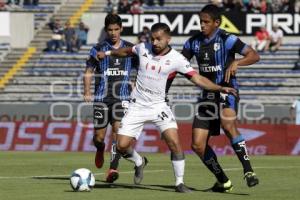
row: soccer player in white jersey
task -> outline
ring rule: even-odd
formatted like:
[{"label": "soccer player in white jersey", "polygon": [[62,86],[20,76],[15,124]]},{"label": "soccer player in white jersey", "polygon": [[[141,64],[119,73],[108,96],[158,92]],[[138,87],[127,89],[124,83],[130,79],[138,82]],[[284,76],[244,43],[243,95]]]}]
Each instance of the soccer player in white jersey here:
[{"label": "soccer player in white jersey", "polygon": [[131,101],[127,112],[122,119],[120,128],[117,137],[117,149],[123,157],[135,163],[135,167],[134,184],[140,184],[143,178],[143,170],[148,161],[145,157],[141,157],[131,146],[132,140],[138,139],[142,131],[144,123],[148,122],[152,122],[159,128],[163,138],[171,151],[171,159],[175,177],[175,191],[184,193],[191,192],[189,188],[185,186],[183,181],[185,162],[184,154],[182,150],[177,131],[177,124],[170,108],[165,101],[166,84],[169,76],[171,76],[178,72],[184,75],[197,85],[207,90],[218,91],[235,94],[235,89],[221,86],[215,84],[206,78],[200,75],[193,69],[188,61],[178,52],[170,47],[169,43],[171,39],[170,32],[170,28],[165,23],[155,23],[151,29],[151,44],[147,43],[141,43],[130,48],[121,48],[121,49],[97,53],[98,58],[102,59],[106,56],[126,57],[127,56],[138,55],[140,63],[137,77],[136,86],[131,95]]}]

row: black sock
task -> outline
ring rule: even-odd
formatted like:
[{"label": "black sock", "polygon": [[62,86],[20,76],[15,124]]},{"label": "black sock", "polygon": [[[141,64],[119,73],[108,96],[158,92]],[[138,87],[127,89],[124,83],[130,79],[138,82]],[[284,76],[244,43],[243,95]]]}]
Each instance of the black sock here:
[{"label": "black sock", "polygon": [[119,160],[121,157],[120,153],[116,150],[116,142],[114,141],[112,142],[111,153],[110,168],[111,169],[117,170],[115,169],[117,169],[119,164]]},{"label": "black sock", "polygon": [[244,171],[244,173],[249,172],[253,172],[253,170],[251,166],[249,157],[248,155],[245,141],[241,135],[233,139],[232,140],[232,146],[238,158],[242,164]]},{"label": "black sock", "polygon": [[93,141],[94,145],[97,149],[98,150],[104,150],[105,148],[105,144],[106,143],[97,141],[95,137],[93,137]]},{"label": "black sock", "polygon": [[224,183],[228,181],[229,180],[227,176],[226,176],[219,163],[218,162],[216,155],[209,145],[207,144],[205,152],[204,159],[201,158],[203,162],[206,166],[215,176],[220,183]]}]

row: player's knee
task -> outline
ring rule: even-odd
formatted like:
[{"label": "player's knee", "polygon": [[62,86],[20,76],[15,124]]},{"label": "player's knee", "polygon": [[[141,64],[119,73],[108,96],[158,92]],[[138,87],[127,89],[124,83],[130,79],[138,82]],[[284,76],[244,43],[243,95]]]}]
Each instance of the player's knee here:
[{"label": "player's knee", "polygon": [[231,132],[235,131],[235,127],[234,123],[226,123],[222,124],[222,128],[224,129],[225,132],[233,133]]},{"label": "player's knee", "polygon": [[169,145],[170,151],[177,154],[182,152],[181,146],[179,142],[173,141],[172,141],[168,143]]},{"label": "player's knee", "polygon": [[128,144],[122,142],[118,142],[117,145],[117,151],[119,151],[121,153],[125,153],[127,150],[129,146]]},{"label": "player's knee", "polygon": [[193,143],[191,146],[192,150],[196,153],[202,155],[204,155],[205,149],[205,145],[197,144]]},{"label": "player's knee", "polygon": [[94,146],[98,149],[102,149],[106,147],[105,146],[104,140],[98,139],[95,134],[93,138],[93,142]]}]

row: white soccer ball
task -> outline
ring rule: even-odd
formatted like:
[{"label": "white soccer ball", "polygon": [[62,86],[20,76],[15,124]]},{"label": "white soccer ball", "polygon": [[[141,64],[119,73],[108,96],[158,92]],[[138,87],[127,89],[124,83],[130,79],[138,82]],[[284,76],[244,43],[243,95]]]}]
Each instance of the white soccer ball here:
[{"label": "white soccer ball", "polygon": [[94,187],[95,183],[95,178],[91,171],[87,169],[83,168],[82,168],[75,170],[72,174],[70,178],[70,184],[73,190],[76,191],[89,191]]}]

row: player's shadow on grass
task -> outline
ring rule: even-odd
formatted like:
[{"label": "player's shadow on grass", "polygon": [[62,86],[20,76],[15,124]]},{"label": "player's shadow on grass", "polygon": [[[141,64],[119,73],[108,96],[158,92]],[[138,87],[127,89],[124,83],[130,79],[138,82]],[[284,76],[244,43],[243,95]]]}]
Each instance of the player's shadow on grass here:
[{"label": "player's shadow on grass", "polygon": [[[169,189],[173,189],[174,192],[174,186],[170,185],[162,185],[156,184],[154,185],[149,185],[147,186],[155,187],[159,187]],[[198,189],[191,187],[187,187],[191,190],[193,191],[208,192],[215,193],[217,192],[212,192],[210,188],[206,189]],[[247,196],[250,194],[244,193],[231,192],[233,191],[225,193],[223,193],[221,194],[235,195]]]},{"label": "player's shadow on grass", "polygon": [[42,180],[46,179],[44,180],[70,180],[70,178],[68,177],[53,177],[55,176],[51,177],[43,177],[45,176],[41,177],[37,176],[38,177],[32,177],[32,179],[37,179]]},{"label": "player's shadow on grass", "polygon": [[[104,181],[99,181],[97,182],[102,182],[102,184],[96,183],[96,185],[94,187],[95,189],[100,188],[106,188],[117,189],[121,188],[126,189],[133,189],[150,190],[157,191],[170,192],[174,192],[174,188],[175,187],[170,186],[170,188],[164,187],[167,189],[161,188],[153,188],[154,185],[142,185],[144,184],[138,185],[133,184],[117,183],[108,183]],[[169,190],[172,188],[173,190]]]}]

